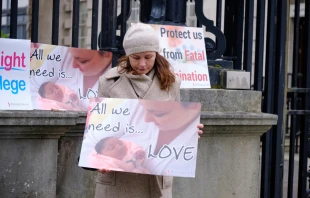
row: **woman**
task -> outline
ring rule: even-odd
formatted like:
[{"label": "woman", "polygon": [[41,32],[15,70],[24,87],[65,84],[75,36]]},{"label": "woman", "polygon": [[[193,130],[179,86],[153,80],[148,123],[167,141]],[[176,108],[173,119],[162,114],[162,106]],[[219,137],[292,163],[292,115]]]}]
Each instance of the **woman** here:
[{"label": "woman", "polygon": [[[145,99],[151,100],[180,101],[180,81],[173,73],[167,60],[159,54],[160,50],[159,41],[155,31],[149,26],[141,23],[132,25],[128,30],[124,38],[123,46],[127,56],[120,59],[119,66],[108,71],[104,76],[100,77],[99,82],[98,97],[116,98]],[[145,198],[150,197],[172,197],[172,177],[166,177],[149,175],[113,172],[108,172],[101,170],[97,178],[96,193],[95,197],[141,197]]]},{"label": "woman", "polygon": [[[71,48],[58,46],[48,55],[53,58],[53,60],[45,60],[42,66],[31,73],[31,90],[32,100],[34,104],[34,108],[41,109],[39,104],[37,103],[37,99],[40,99],[38,91],[42,84],[46,82],[53,82],[65,86],[76,94],[79,99],[79,105],[86,111],[90,97],[96,97],[98,86],[98,78],[110,68],[112,59],[112,52],[103,52],[78,48]],[[55,57],[58,57],[57,61]]]}]

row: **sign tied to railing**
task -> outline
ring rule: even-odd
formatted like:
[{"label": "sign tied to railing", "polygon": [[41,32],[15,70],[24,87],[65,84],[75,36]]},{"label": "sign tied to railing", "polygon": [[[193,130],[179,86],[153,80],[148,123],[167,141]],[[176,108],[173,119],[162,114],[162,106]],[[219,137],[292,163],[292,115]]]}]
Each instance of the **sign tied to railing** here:
[{"label": "sign tied to railing", "polygon": [[1,96],[0,109],[5,109],[9,110],[11,109],[28,110],[32,110],[32,105],[30,97],[30,84],[29,80],[30,62],[30,56],[29,58],[30,50],[30,41],[26,40],[0,39],[0,94]]},{"label": "sign tied to railing", "polygon": [[157,25],[151,25],[157,33],[160,43],[162,49],[161,54],[170,62],[174,69],[175,75],[181,78],[182,82],[181,84],[181,88],[211,88],[208,69],[208,65],[205,47],[203,31],[202,28],[185,27],[181,26]]},{"label": "sign tied to railing", "polygon": [[[51,45],[38,43],[30,43],[30,41],[14,39],[0,39],[0,92],[3,99],[0,102],[0,109],[15,109],[17,110],[26,109],[87,111],[90,97],[97,97],[98,89],[98,83],[100,76],[104,75],[111,67],[113,53],[109,52],[68,47]],[[178,26],[152,25],[159,37],[161,48],[161,55],[165,57],[171,64],[174,72],[182,81],[181,88],[210,88],[210,82],[207,59],[204,41],[203,32],[201,28],[182,27]]]},{"label": "sign tied to railing", "polygon": [[99,77],[105,73],[111,66],[112,56],[110,52],[106,52],[93,50],[84,49],[50,45],[36,43],[32,43],[31,56],[30,83],[31,81],[31,96],[34,108],[48,110],[54,109],[61,110],[86,111],[90,97],[96,97],[98,90],[98,83]]}]

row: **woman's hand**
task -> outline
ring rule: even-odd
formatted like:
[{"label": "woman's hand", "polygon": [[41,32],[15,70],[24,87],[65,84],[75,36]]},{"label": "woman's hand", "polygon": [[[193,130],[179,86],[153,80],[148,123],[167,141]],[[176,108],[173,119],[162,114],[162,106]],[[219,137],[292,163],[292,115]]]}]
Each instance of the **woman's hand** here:
[{"label": "woman's hand", "polygon": [[103,174],[110,172],[111,172],[111,170],[105,169],[99,169],[98,171],[102,173]]},{"label": "woman's hand", "polygon": [[198,136],[200,139],[200,135],[204,134],[203,133],[203,132],[204,131],[200,130],[204,128],[204,125],[200,123],[200,124],[197,125],[198,129],[199,129],[198,132]]}]

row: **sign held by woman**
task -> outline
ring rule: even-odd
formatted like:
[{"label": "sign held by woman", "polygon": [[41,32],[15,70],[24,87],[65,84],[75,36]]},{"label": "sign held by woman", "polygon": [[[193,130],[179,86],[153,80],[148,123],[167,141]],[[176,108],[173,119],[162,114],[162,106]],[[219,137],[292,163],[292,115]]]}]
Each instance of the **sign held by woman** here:
[{"label": "sign held by woman", "polygon": [[195,177],[195,172],[197,156],[197,145],[198,141],[197,126],[200,120],[200,114],[201,104],[197,103],[166,101],[159,101],[132,99],[100,98],[91,98],[88,110],[87,122],[85,128],[84,138],[81,151],[79,166],[84,167],[117,171],[156,175],[190,177]]}]

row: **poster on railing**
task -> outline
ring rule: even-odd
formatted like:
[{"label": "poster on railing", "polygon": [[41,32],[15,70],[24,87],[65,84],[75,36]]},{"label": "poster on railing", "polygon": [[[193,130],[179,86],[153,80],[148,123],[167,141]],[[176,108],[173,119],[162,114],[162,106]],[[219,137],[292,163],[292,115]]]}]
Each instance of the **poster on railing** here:
[{"label": "poster on railing", "polygon": [[30,41],[28,40],[11,39],[5,38],[0,38],[0,97],[1,95],[0,104],[0,109],[5,110],[32,110],[32,104],[30,96],[30,84],[29,80],[30,60],[29,53],[30,55]]},{"label": "poster on railing", "polygon": [[188,102],[160,101],[129,99],[103,98],[91,98],[90,101],[82,146],[80,155],[79,166],[83,167],[144,174],[187,177],[195,177],[197,155],[198,131],[197,126],[200,120],[200,115],[201,103]]},{"label": "poster on railing", "polygon": [[152,25],[152,26],[158,35],[161,47],[161,53],[170,63],[173,66],[175,74],[182,79],[181,88],[210,88],[210,81],[208,69],[208,65],[205,47],[204,34],[202,28],[187,27],[181,26],[159,25]]},{"label": "poster on railing", "polygon": [[31,97],[34,109],[49,110],[87,111],[90,96],[91,97],[96,97],[98,92],[98,83],[99,77],[107,71],[111,67],[112,57],[112,53],[108,52],[78,48],[67,47],[36,43],[31,43],[31,67],[30,71],[31,93]]}]

